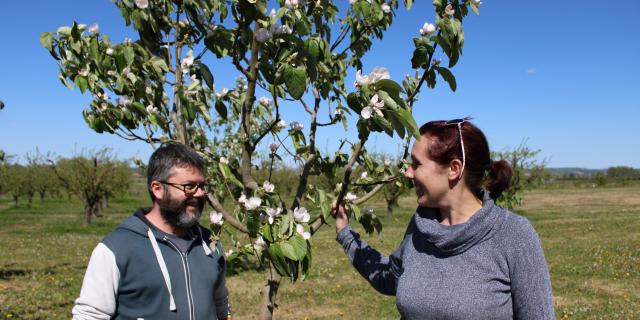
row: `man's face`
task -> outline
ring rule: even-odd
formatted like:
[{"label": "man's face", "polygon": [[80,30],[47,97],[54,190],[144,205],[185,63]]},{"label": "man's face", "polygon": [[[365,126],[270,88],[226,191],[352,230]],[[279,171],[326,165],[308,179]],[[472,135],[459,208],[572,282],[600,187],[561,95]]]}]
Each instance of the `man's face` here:
[{"label": "man's face", "polygon": [[[199,188],[193,193],[186,193],[178,187],[167,184],[163,184],[164,190],[163,197],[156,199],[163,219],[170,225],[177,228],[188,229],[196,225],[200,218],[205,204],[205,192]],[[199,184],[205,181],[201,171],[195,168],[189,166],[185,167],[174,167],[170,176],[166,182],[177,185],[182,184]]]}]

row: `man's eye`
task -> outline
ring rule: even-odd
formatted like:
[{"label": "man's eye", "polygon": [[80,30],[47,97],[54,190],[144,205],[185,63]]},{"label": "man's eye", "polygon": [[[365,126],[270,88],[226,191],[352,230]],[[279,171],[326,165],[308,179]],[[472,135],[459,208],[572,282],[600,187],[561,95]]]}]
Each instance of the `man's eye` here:
[{"label": "man's eye", "polygon": [[195,184],[187,184],[186,183],[185,188],[187,191],[192,191],[196,189],[197,187],[197,185]]}]

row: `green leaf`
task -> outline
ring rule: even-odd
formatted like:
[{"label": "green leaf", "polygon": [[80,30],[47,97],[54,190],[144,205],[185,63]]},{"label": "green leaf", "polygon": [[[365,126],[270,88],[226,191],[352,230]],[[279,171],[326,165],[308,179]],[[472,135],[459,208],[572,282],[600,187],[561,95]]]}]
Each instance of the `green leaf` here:
[{"label": "green leaf", "polygon": [[409,132],[417,139],[419,139],[420,135],[417,124],[416,123],[411,113],[408,109],[403,108],[399,108],[397,111],[398,115],[399,115],[399,119],[407,130]]},{"label": "green leaf", "polygon": [[79,88],[82,93],[83,93],[86,91],[88,84],[87,80],[85,77],[77,75],[74,80],[75,85]]},{"label": "green leaf", "polygon": [[64,36],[68,36],[71,35],[71,28],[67,26],[62,26],[57,29],[57,33]]},{"label": "green leaf", "polygon": [[135,52],[132,46],[130,45],[126,45],[124,48],[124,56],[126,63],[128,66],[132,64],[135,58]]},{"label": "green leaf", "polygon": [[411,65],[413,69],[416,69],[421,68],[426,64],[428,57],[428,52],[426,48],[421,46],[420,47],[416,47],[416,48],[413,53],[413,55],[411,59]]},{"label": "green leaf", "polygon": [[200,64],[200,73],[202,77],[205,81],[208,87],[213,89],[214,82],[214,78],[210,70],[207,65],[203,64]]},{"label": "green leaf", "polygon": [[262,235],[263,239],[270,243],[274,242],[273,232],[272,228],[273,229],[272,225],[267,224],[263,227],[262,231]]},{"label": "green leaf", "polygon": [[40,44],[48,50],[52,52],[53,48],[52,46],[54,37],[52,32],[44,32],[40,34]]},{"label": "green leaf", "polygon": [[215,108],[218,113],[222,119],[227,120],[228,112],[226,107],[222,101],[221,99],[218,99],[215,104]]},{"label": "green leaf", "polygon": [[452,73],[451,74],[450,70],[444,67],[435,67],[435,68],[445,81],[447,81],[451,89],[451,90],[455,92],[456,90],[457,85],[456,84],[456,80]]},{"label": "green leaf", "polygon": [[209,123],[211,122],[211,115],[210,115],[208,106],[204,103],[201,102],[196,104],[200,112],[203,116],[208,124]]},{"label": "green leaf", "polygon": [[290,278],[291,274],[289,270],[289,265],[283,254],[281,246],[277,243],[274,243],[269,246],[267,251],[270,259],[279,274]]},{"label": "green leaf", "polygon": [[360,114],[360,113],[362,109],[363,108],[360,100],[360,96],[355,92],[351,92],[347,97],[347,103],[350,108],[358,114]]},{"label": "green leaf", "polygon": [[281,248],[284,256],[295,261],[299,261],[303,259],[307,252],[307,242],[299,234],[295,234],[286,241],[280,243]]},{"label": "green leaf", "polygon": [[386,92],[387,93],[392,97],[399,97],[400,93],[402,92],[402,88],[399,84],[392,80],[388,79],[383,79],[374,83],[375,87]]},{"label": "green leaf", "polygon": [[257,233],[260,226],[260,222],[259,219],[256,214],[247,214],[247,223],[246,221],[247,228],[249,232],[249,236],[252,238],[256,238],[257,237]]},{"label": "green leaf", "polygon": [[306,90],[307,88],[306,75],[306,71],[303,66],[299,66],[295,67],[290,65],[287,65],[284,70],[284,80],[286,88],[290,95],[296,100],[300,99]]},{"label": "green leaf", "polygon": [[387,110],[386,113],[387,118],[395,130],[401,138],[404,138],[406,130],[401,120],[400,120],[396,110]]},{"label": "green leaf", "polygon": [[364,214],[359,221],[365,230],[366,233],[369,234],[373,233],[375,231],[379,234],[382,230],[382,225],[378,217],[374,214]]},{"label": "green leaf", "polygon": [[242,183],[232,174],[228,165],[224,163],[220,162],[219,161],[218,166],[220,171],[223,176],[224,179],[229,181],[241,188],[243,188],[244,187]]}]

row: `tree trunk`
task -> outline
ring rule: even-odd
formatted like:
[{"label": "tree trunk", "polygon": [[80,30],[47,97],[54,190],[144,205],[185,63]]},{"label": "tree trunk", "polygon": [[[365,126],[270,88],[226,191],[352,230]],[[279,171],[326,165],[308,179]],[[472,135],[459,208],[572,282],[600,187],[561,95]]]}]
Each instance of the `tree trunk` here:
[{"label": "tree trunk", "polygon": [[387,201],[387,215],[388,217],[392,217],[393,213],[393,208],[394,206],[393,201]]},{"label": "tree trunk", "polygon": [[14,203],[17,207],[18,204],[18,201],[19,197],[14,195],[13,197]]},{"label": "tree trunk", "polygon": [[92,208],[92,204],[88,203],[89,204],[85,204],[84,215],[84,225],[87,226],[91,223],[91,218],[93,210]]},{"label": "tree trunk", "polygon": [[270,263],[270,268],[267,277],[267,282],[262,291],[261,320],[270,320],[273,318],[273,314],[276,307],[277,306],[275,301],[281,278],[274,267]]},{"label": "tree trunk", "polygon": [[45,201],[44,200],[45,195],[46,191],[43,191],[39,192],[39,194],[41,202]]}]

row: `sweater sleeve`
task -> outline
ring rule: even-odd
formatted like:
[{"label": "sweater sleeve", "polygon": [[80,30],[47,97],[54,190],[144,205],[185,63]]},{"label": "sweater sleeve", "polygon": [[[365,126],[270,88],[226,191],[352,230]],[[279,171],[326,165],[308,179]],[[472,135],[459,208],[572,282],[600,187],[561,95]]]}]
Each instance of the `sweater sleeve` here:
[{"label": "sweater sleeve", "polygon": [[532,226],[525,218],[519,217],[518,221],[513,231],[512,236],[516,239],[512,247],[508,259],[513,305],[514,319],[524,320],[531,319],[555,319],[552,290],[549,272],[539,237]]},{"label": "sweater sleeve", "polygon": [[399,277],[402,273],[401,249],[399,248],[388,257],[384,256],[379,252],[369,246],[367,242],[361,239],[358,233],[353,230],[349,225],[338,233],[336,239],[343,247],[346,254],[358,272],[379,292],[386,295],[396,295],[397,283]]},{"label": "sweater sleeve", "polygon": [[75,304],[72,311],[73,320],[110,319],[115,314],[116,306],[116,299],[119,283],[120,275],[113,252],[103,243],[99,243],[92,253],[84,278],[79,298],[75,299]]}]

